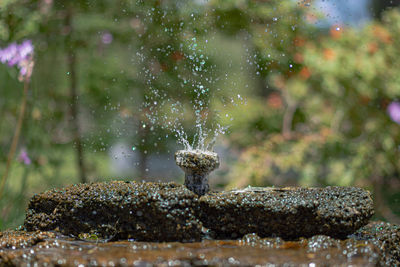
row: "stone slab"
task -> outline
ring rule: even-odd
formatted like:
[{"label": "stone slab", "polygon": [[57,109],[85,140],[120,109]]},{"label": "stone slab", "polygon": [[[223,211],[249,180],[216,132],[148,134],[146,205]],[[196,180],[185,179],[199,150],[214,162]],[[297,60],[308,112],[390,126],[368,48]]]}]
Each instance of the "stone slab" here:
[{"label": "stone slab", "polygon": [[55,189],[36,195],[31,199],[24,224],[27,230],[54,230],[70,236],[78,236],[82,234],[94,234],[100,238],[110,240],[133,239],[137,241],[176,241],[189,242],[201,240],[205,238],[224,239],[237,239],[249,233],[255,233],[262,237],[278,236],[287,239],[293,239],[321,234],[339,238],[344,238],[366,224],[373,213],[373,203],[369,192],[359,188],[349,187],[305,188],[253,188],[219,193],[215,192],[199,197],[184,186],[173,183],[144,183],[115,181],[107,183],[79,184],[61,189]]},{"label": "stone slab", "polygon": [[200,240],[202,236],[202,226],[196,216],[198,207],[197,199],[191,191],[182,186],[172,183],[109,182],[109,183],[80,184],[60,189],[55,189],[33,196],[29,204],[24,225],[28,231],[41,230],[54,230],[69,236],[77,237],[81,234],[90,233],[106,239],[133,239],[141,241],[191,241]]},{"label": "stone slab", "polygon": [[206,227],[214,231],[214,236],[220,238],[236,238],[248,233],[256,233],[261,237],[278,236],[287,239],[294,239],[300,237],[308,237],[319,234],[340,238],[344,238],[369,222],[369,218],[373,215],[373,202],[369,192],[359,188],[351,187],[326,187],[324,188],[249,188],[242,190],[210,194],[200,198],[200,219]]}]

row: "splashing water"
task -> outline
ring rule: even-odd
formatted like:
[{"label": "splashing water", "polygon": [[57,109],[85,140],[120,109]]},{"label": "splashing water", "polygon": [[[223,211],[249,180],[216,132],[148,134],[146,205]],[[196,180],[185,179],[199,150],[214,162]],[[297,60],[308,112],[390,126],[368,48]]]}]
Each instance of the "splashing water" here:
[{"label": "splashing water", "polygon": [[[218,136],[225,133],[228,127],[222,125],[218,122],[219,114],[216,110],[211,110],[211,100],[216,97],[211,89],[214,81],[207,66],[208,58],[195,36],[187,39],[186,50],[183,54],[190,71],[188,76],[178,75],[181,83],[182,91],[182,95],[191,96],[190,105],[186,105],[170,96],[165,92],[159,89],[153,87],[151,81],[154,80],[152,72],[153,63],[146,73],[150,74],[149,79],[150,88],[149,93],[145,98],[144,110],[147,110],[146,116],[150,123],[158,126],[163,129],[170,131],[174,134],[180,144],[183,145],[185,150],[192,151],[196,150],[207,151],[212,150]],[[194,128],[192,126],[191,137],[185,129],[184,124],[188,114],[194,119]],[[234,103],[233,98],[230,102]]]}]

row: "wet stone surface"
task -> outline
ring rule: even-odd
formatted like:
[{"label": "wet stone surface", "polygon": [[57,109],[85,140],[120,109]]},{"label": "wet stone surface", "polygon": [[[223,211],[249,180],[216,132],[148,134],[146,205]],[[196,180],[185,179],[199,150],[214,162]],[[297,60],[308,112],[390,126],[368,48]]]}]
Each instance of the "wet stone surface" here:
[{"label": "wet stone surface", "polygon": [[24,225],[27,230],[54,230],[69,236],[77,237],[82,234],[93,234],[104,239],[116,240],[125,239],[134,239],[140,241],[182,241],[186,242],[200,240],[202,236],[202,225],[196,216],[198,207],[196,195],[185,187],[172,183],[147,183],[125,182],[112,182],[108,183],[80,184],[58,190],[54,189],[34,196],[30,201]]},{"label": "wet stone surface", "polygon": [[373,203],[369,192],[359,188],[349,187],[328,187],[324,188],[249,188],[242,190],[210,194],[200,198],[200,217],[206,227],[212,230],[215,238],[235,238],[247,233],[256,233],[262,237],[277,236],[287,239],[302,237],[309,237],[318,234],[322,234],[338,238],[344,238],[369,222],[369,218],[373,215]]},{"label": "wet stone surface", "polygon": [[337,238],[344,238],[366,224],[373,213],[372,201],[369,192],[358,188],[347,187],[307,188],[250,188],[243,190],[218,193],[214,192],[201,197],[181,185],[169,183],[110,182],[108,183],[82,184],[58,190],[52,190],[36,195],[31,199],[25,221],[25,228],[30,231],[39,230],[54,230],[69,236],[78,237],[83,234],[92,234],[101,239],[114,240],[132,239],[136,241],[173,241],[188,242],[199,241],[205,238],[224,239],[237,239],[251,232],[263,237],[277,236],[287,239],[292,239],[322,234]]},{"label": "wet stone surface", "polygon": [[[261,238],[254,234],[248,234],[241,239],[220,241],[216,240],[205,240],[201,242],[187,243],[179,243],[175,242],[161,243],[126,241],[102,242],[98,240],[78,240],[63,236],[49,236],[43,239],[38,238],[39,242],[30,245],[14,248],[6,244],[0,249],[0,266],[47,266],[94,266],[203,266],[207,265],[218,266],[236,265],[241,266],[249,266],[274,264],[274,266],[378,266],[385,257],[393,257],[394,253],[383,255],[389,251],[379,249],[385,241],[381,240],[376,244],[369,239],[359,240],[352,238],[340,240],[320,235],[305,239],[300,239],[296,241],[285,241],[280,238]],[[19,236],[20,240],[25,236],[29,241],[34,235],[47,236],[41,233],[14,232],[14,236]],[[3,234],[0,238],[0,243],[7,243],[11,240]],[[376,227],[373,226],[365,229],[364,234],[368,234],[366,230]],[[387,227],[393,230],[391,236],[394,232],[392,224]],[[396,259],[392,259],[391,263],[396,263]]]},{"label": "wet stone surface", "polygon": [[33,232],[19,231],[7,231],[3,232],[0,232],[0,250],[7,249],[17,249],[30,247],[49,238],[55,238],[57,234],[50,232],[45,232],[37,231]]},{"label": "wet stone surface", "polygon": [[358,240],[368,240],[368,242],[378,247],[381,253],[380,262],[380,266],[400,266],[400,226],[388,223],[382,222],[372,222],[358,230],[357,232],[349,236],[351,239]]}]

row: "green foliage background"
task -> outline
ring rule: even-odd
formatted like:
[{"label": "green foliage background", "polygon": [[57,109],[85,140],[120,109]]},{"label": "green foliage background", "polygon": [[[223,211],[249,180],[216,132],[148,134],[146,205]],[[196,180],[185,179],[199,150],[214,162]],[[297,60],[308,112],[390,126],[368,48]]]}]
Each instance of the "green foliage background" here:
[{"label": "green foliage background", "polygon": [[[382,14],[382,19],[373,21],[362,28],[353,29],[342,25],[325,28],[317,27],[315,22],[325,19],[312,8],[312,1],[259,1],[245,0],[225,1],[215,0],[206,2],[161,0],[141,1],[106,1],[7,0],[0,3],[0,46],[25,39],[32,39],[35,46],[35,64],[28,104],[28,110],[18,148],[26,148],[32,161],[30,166],[14,160],[4,196],[0,201],[0,230],[22,224],[27,201],[34,193],[54,187],[79,182],[79,169],[76,163],[76,149],[70,109],[71,101],[78,103],[80,132],[86,163],[86,175],[90,182],[113,179],[108,150],[117,142],[125,141],[135,145],[140,156],[137,172],[120,179],[147,179],[148,157],[153,154],[172,154],[178,147],[176,138],[162,124],[168,122],[162,115],[171,113],[171,103],[178,101],[190,109],[197,96],[190,90],[190,84],[204,84],[210,92],[201,96],[207,107],[206,125],[211,128],[218,122],[229,127],[228,133],[218,139],[217,144],[229,149],[226,163],[214,177],[214,187],[227,188],[247,186],[300,186],[354,185],[373,190],[378,217],[397,222],[400,212],[399,146],[400,126],[391,120],[386,111],[387,105],[400,97],[400,11],[395,9]],[[22,87],[17,78],[17,71],[0,64],[0,174],[4,168],[19,109]],[[71,79],[67,58],[71,52],[77,61],[78,99],[71,99],[70,90]],[[194,134],[194,114],[187,112],[179,114],[190,140]],[[194,62],[189,56],[193,51],[193,37],[205,62]],[[112,36],[112,43],[101,42],[105,33]],[[245,100],[229,104],[236,95],[243,96]],[[149,119],[149,113],[161,119],[154,122]],[[202,66],[199,76],[192,69]]]}]

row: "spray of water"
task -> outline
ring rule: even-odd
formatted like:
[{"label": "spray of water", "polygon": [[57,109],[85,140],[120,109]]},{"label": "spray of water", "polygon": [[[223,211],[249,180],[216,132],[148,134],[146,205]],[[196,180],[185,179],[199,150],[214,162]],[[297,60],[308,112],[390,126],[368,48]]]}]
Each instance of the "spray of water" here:
[{"label": "spray of water", "polygon": [[[208,55],[210,49],[208,41],[204,35],[198,35],[193,28],[185,29],[184,22],[179,22],[179,30],[165,38],[172,38],[170,43],[166,42],[161,46],[150,49],[142,49],[137,52],[137,58],[142,64],[143,68],[141,74],[144,78],[144,84],[148,89],[144,98],[143,113],[147,115],[142,126],[147,127],[151,125],[162,129],[173,134],[185,150],[192,151],[198,150],[203,151],[212,151],[218,136],[222,135],[227,131],[227,127],[222,125],[220,111],[215,110],[213,104],[220,101],[223,105],[234,104],[233,97],[228,100],[218,96],[218,90],[215,85],[221,77],[217,77],[217,66],[212,63]],[[173,58],[172,61],[159,62],[159,58]],[[166,32],[170,32],[171,28],[166,27]],[[191,16],[195,25],[195,16]]]},{"label": "spray of water", "polygon": [[[154,76],[154,64],[150,63],[150,67],[145,70],[149,87],[149,91],[145,98],[144,108],[148,122],[165,130],[172,132],[185,150],[192,151],[196,150],[207,151],[212,150],[218,136],[225,133],[227,127],[222,126],[218,120],[219,114],[214,110],[211,112],[211,101],[215,96],[212,89],[213,84],[213,80],[206,65],[209,59],[200,45],[195,36],[187,39],[184,56],[188,70],[187,75],[177,75],[180,80],[181,88],[177,88],[182,95],[190,98],[190,104],[185,104],[175,97],[160,89],[153,86]],[[191,136],[185,129],[184,123],[188,120],[194,122],[194,127],[190,130]],[[143,57],[143,61],[147,60]]]}]

